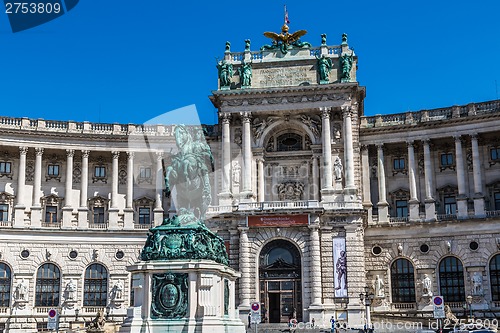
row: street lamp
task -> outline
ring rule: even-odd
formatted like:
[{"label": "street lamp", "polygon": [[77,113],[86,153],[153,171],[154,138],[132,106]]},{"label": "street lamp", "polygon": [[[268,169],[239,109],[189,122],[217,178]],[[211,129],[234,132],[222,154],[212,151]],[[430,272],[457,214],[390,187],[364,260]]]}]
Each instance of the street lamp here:
[{"label": "street lamp", "polygon": [[80,309],[78,308],[76,308],[75,311],[75,322],[79,321],[78,320],[79,314]]},{"label": "street lamp", "polygon": [[469,306],[469,311],[470,311],[469,315],[469,319],[472,320],[473,320],[472,308],[472,304],[473,298],[471,295],[468,295],[466,298],[467,302]]},{"label": "street lamp", "polygon": [[359,296],[362,303],[364,301],[365,305],[365,309],[366,327],[366,331],[371,332],[371,323],[370,312],[370,308],[372,301],[374,298],[374,294],[371,292],[370,287],[366,286],[364,288],[364,293],[360,293]]},{"label": "street lamp", "polygon": [[109,305],[108,305],[105,310],[106,310],[106,320],[109,320],[109,317],[111,309]]}]

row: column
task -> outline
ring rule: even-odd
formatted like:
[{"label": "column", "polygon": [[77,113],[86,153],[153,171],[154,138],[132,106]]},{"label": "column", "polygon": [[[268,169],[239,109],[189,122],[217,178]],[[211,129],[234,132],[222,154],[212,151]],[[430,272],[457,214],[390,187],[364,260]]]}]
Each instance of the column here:
[{"label": "column", "polygon": [[156,186],[155,203],[155,207],[153,211],[154,219],[154,224],[157,226],[163,224],[163,213],[162,200],[164,185],[163,169],[162,166],[163,152],[156,152]]},{"label": "column", "polygon": [[[310,271],[311,301],[311,306],[317,306],[322,304],[322,293],[321,270],[321,258],[320,243],[319,228],[319,224],[312,224],[309,226],[310,230],[310,256],[309,260],[310,264]],[[319,223],[319,217],[318,220]]]},{"label": "column", "polygon": [[243,126],[242,140],[243,150],[243,194],[242,201],[251,201],[253,194],[251,186],[252,176],[252,162],[251,139],[250,114],[246,112],[241,114],[242,118]]},{"label": "column", "polygon": [[356,189],[354,179],[354,153],[353,149],[352,126],[352,114],[353,110],[352,107],[344,107],[342,111],[343,111],[344,123],[344,138],[345,160],[344,166],[345,172],[345,189],[347,194],[356,194]]},{"label": "column", "polygon": [[111,204],[109,210],[108,209],[109,215],[109,226],[108,226],[110,230],[114,229],[118,229],[118,214],[119,210],[118,205],[118,193],[119,161],[120,151],[112,151],[112,172],[111,195]]},{"label": "column", "polygon": [[82,150],[82,164],[81,168],[82,168],[81,178],[80,185],[81,183],[80,194],[80,206],[78,209],[78,227],[79,229],[88,227],[88,208],[87,204],[88,194],[88,168],[89,150]]},{"label": "column", "polygon": [[312,158],[312,178],[313,182],[312,196],[312,200],[319,200],[318,195],[320,190],[319,177],[320,177],[319,172],[319,157],[315,155]]},{"label": "column", "polygon": [[250,277],[250,255],[249,251],[248,228],[246,227],[239,227],[240,234],[239,247],[239,268],[241,273],[241,277],[239,282],[240,312],[248,312],[250,305],[250,284],[251,286]]},{"label": "column", "polygon": [[42,148],[35,148],[35,165],[34,176],[33,195],[31,211],[31,227],[41,227],[42,209],[40,201],[41,197],[41,190],[42,168],[42,157],[44,149]]},{"label": "column", "polygon": [[124,210],[124,228],[129,230],[134,229],[134,220],[133,199],[133,185],[134,187],[133,179],[134,181],[133,172],[134,156],[134,152],[127,152],[127,189],[126,202],[126,206]]},{"label": "column", "polygon": [[264,160],[263,157],[259,157],[258,159],[257,157],[258,171],[258,201],[260,202],[264,202],[265,200],[265,188],[264,169],[263,164]]},{"label": "column", "polygon": [[436,221],[436,214],[434,194],[433,185],[433,173],[431,156],[430,151],[430,139],[425,139],[427,140],[423,140],[424,162],[424,174],[425,190],[426,196],[424,201],[425,203],[425,209],[426,215],[425,220],[429,222]]},{"label": "column", "polygon": [[71,228],[72,224],[72,216],[73,218],[72,211],[73,211],[72,204],[72,194],[73,172],[73,166],[74,150],[68,149],[66,151],[67,156],[66,167],[65,196],[65,204],[62,209],[63,217],[62,228]]},{"label": "column", "polygon": [[364,209],[368,212],[368,223],[373,223],[372,214],[372,209],[373,205],[371,200],[370,179],[369,153],[368,146],[362,144],[361,149],[361,158],[362,176],[363,188],[362,186],[363,196],[363,200],[362,204]]},{"label": "column", "polygon": [[25,192],[26,170],[26,155],[28,151],[28,147],[23,146],[19,148],[20,155],[19,164],[18,180],[17,189],[17,193],[16,204],[14,208],[14,221],[13,228],[24,228],[25,212]]},{"label": "column", "polygon": [[465,172],[464,167],[463,152],[461,136],[459,135],[454,137],[455,141],[456,157],[456,167],[458,190],[458,195],[456,199],[457,203],[457,218],[464,219],[468,217],[467,206],[467,199],[465,181]]},{"label": "column", "polygon": [[409,203],[408,201],[409,207],[409,221],[417,221],[420,219],[419,214],[419,204],[416,185],[416,169],[414,147],[414,142],[412,141],[407,142],[408,150],[408,174],[409,178],[410,198]]},{"label": "column", "polygon": [[[332,166],[331,143],[330,120],[330,108],[324,108],[321,110],[322,118],[322,135],[323,157],[323,167],[324,171],[323,175],[322,194],[329,194],[333,190],[332,185]],[[324,195],[323,196],[323,201],[328,200]]]},{"label": "column", "polygon": [[231,156],[230,133],[230,114],[221,114],[222,122],[222,189],[219,195],[219,206],[226,206],[231,205],[230,176],[231,170]]},{"label": "column", "polygon": [[388,209],[388,204],[386,198],[386,185],[385,172],[384,161],[383,144],[377,144],[378,160],[378,179],[379,201],[377,204],[378,208],[378,215],[379,223],[387,223],[389,222],[388,218],[389,214]]},{"label": "column", "polygon": [[484,196],[482,192],[482,178],[480,161],[478,141],[478,137],[477,134],[471,135],[473,167],[474,190],[474,194],[473,198],[474,202],[474,213],[476,217],[485,217],[485,213]]}]

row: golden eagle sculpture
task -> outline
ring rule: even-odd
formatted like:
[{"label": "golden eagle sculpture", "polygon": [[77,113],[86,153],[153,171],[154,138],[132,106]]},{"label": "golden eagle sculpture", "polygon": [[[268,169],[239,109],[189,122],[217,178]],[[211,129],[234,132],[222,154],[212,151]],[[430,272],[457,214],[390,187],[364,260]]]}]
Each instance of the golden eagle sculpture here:
[{"label": "golden eagle sculpture", "polygon": [[289,27],[285,23],[281,28],[281,33],[279,34],[272,32],[264,32],[264,36],[265,36],[273,40],[272,45],[265,45],[261,47],[261,50],[266,50],[279,49],[284,54],[286,54],[290,48],[294,46],[300,48],[307,47],[311,47],[311,44],[307,42],[301,42],[299,38],[303,36],[308,32],[305,30],[299,30],[291,34],[289,32]]}]

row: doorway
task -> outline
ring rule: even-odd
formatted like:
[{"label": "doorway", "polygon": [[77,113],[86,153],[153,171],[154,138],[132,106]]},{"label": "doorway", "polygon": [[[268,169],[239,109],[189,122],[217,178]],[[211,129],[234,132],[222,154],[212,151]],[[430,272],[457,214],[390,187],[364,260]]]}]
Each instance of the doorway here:
[{"label": "doorway", "polygon": [[288,322],[292,317],[298,321],[302,321],[302,300],[301,267],[300,254],[295,245],[285,240],[276,240],[266,244],[262,250],[260,256],[259,278],[260,292],[260,299],[263,311],[262,318],[266,321],[273,323]]}]

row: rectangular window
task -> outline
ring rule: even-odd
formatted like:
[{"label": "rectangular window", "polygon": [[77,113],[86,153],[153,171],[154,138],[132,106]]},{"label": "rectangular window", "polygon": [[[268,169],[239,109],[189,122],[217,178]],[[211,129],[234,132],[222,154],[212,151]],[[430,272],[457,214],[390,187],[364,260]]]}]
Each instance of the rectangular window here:
[{"label": "rectangular window", "polygon": [[103,166],[96,166],[95,169],[95,177],[99,178],[103,178],[106,177],[106,168]]},{"label": "rectangular window", "polygon": [[490,151],[490,158],[495,161],[500,160],[500,148],[496,147],[497,148],[491,148]]},{"label": "rectangular window", "polygon": [[11,172],[11,162],[0,162],[0,173],[3,174],[10,174]]},{"label": "rectangular window", "polygon": [[454,163],[453,154],[451,153],[444,153],[442,154],[441,155],[441,165],[445,167],[450,166],[452,166]]},{"label": "rectangular window", "polygon": [[400,171],[405,169],[405,159],[403,158],[397,158],[393,160],[393,166],[394,170]]},{"label": "rectangular window", "polygon": [[9,205],[5,204],[0,204],[0,221],[8,221],[8,215]]},{"label": "rectangular window", "polygon": [[148,207],[139,207],[139,224],[149,224],[151,223],[150,218],[150,208]]},{"label": "rectangular window", "polygon": [[151,168],[147,167],[141,167],[140,169],[139,178],[151,178]]},{"label": "rectangular window", "polygon": [[408,207],[407,200],[396,200],[396,217],[403,218],[408,216]]},{"label": "rectangular window", "polygon": [[48,175],[51,176],[59,176],[59,165],[48,165]]},{"label": "rectangular window", "polygon": [[498,193],[494,193],[494,200],[495,210],[500,210],[500,192],[496,192]]},{"label": "rectangular window", "polygon": [[444,213],[448,215],[452,215],[456,214],[457,207],[456,204],[456,200],[454,196],[445,196],[444,199]]},{"label": "rectangular window", "polygon": [[57,206],[46,206],[45,213],[45,222],[50,223],[56,223],[57,221]]},{"label": "rectangular window", "polygon": [[93,223],[105,223],[104,212],[104,207],[94,207],[93,210]]}]

